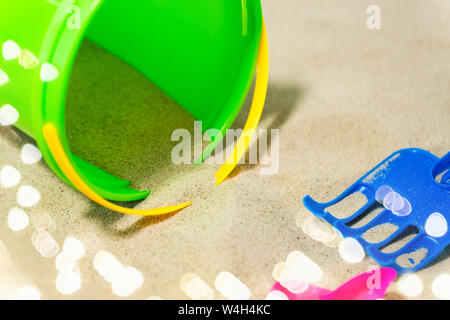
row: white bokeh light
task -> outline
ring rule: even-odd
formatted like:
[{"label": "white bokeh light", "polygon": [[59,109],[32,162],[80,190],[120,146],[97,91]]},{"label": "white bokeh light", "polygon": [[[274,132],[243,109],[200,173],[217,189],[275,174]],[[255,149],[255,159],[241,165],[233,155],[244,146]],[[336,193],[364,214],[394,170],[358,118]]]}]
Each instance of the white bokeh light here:
[{"label": "white bokeh light", "polygon": [[266,297],[265,300],[289,300],[289,299],[283,292],[276,290],[274,290],[270,292],[269,293]]},{"label": "white bokeh light", "polygon": [[144,279],[140,271],[133,267],[126,267],[119,271],[116,276],[112,282],[112,292],[118,296],[123,297],[128,296],[132,294],[143,285]]},{"label": "white bokeh light", "polygon": [[286,262],[283,261],[278,263],[274,266],[272,273],[273,278],[277,281],[281,281],[280,280],[283,274],[287,268]]},{"label": "white bokeh light", "polygon": [[120,262],[108,251],[103,250],[98,252],[95,256],[93,261],[94,267],[105,280],[111,283],[113,283],[121,277],[121,273],[123,272],[124,268]]},{"label": "white bokeh light", "polygon": [[67,255],[71,257],[72,259],[77,260],[81,259],[84,255],[85,253],[85,249],[83,243],[79,240],[73,237],[69,237],[64,241],[63,248],[63,252]]},{"label": "white bokeh light", "polygon": [[365,253],[363,248],[359,242],[356,239],[352,238],[346,238],[341,241],[341,242],[339,246],[339,253],[343,260],[349,263],[357,263],[361,262],[364,258],[365,257]]},{"label": "white bokeh light", "polygon": [[433,280],[432,287],[432,291],[435,296],[442,299],[449,300],[450,300],[450,274],[445,273],[438,276]]},{"label": "white bokeh light", "polygon": [[9,212],[8,217],[8,225],[11,230],[16,231],[20,231],[26,228],[29,224],[29,218],[27,214],[22,210],[17,208],[14,208]]},{"label": "white bokeh light", "polygon": [[377,190],[375,194],[375,199],[382,204],[387,195],[392,193],[393,191],[393,190],[390,186],[386,185],[381,185]]},{"label": "white bokeh light", "polygon": [[280,284],[291,292],[297,294],[305,292],[309,288],[309,284],[320,281],[323,275],[323,272],[320,266],[302,252],[297,250],[295,250],[288,254],[285,262],[281,262],[275,265],[272,274],[275,279],[280,282]]},{"label": "white bokeh light", "polygon": [[418,276],[414,274],[407,274],[402,276],[399,280],[397,285],[400,292],[405,295],[409,297],[415,297],[421,294],[423,290],[423,286],[422,282]]},{"label": "white bokeh light", "polygon": [[41,70],[40,74],[41,80],[45,82],[49,82],[54,80],[58,78],[59,74],[59,72],[57,68],[53,65],[49,63],[45,63],[41,66]]},{"label": "white bokeh light", "polygon": [[210,300],[214,298],[214,292],[211,287],[208,286],[201,278],[196,275],[192,273],[185,273],[180,280],[180,288],[185,292],[187,296],[194,300]]},{"label": "white bokeh light", "polygon": [[68,294],[72,294],[79,290],[81,286],[81,278],[77,271],[66,270],[66,271],[59,272],[59,273],[56,280],[56,287],[57,289],[60,293],[68,295]]},{"label": "white bokeh light", "polygon": [[230,300],[247,300],[251,297],[251,293],[247,286],[243,283],[235,276],[231,273],[225,271],[218,274],[215,280],[215,286],[218,291],[226,298]]},{"label": "white bokeh light", "polygon": [[11,60],[18,58],[21,52],[21,48],[20,47],[16,42],[12,40],[7,40],[9,41],[4,42],[2,49],[2,54],[4,59],[8,61]]},{"label": "white bokeh light", "polygon": [[142,287],[144,280],[142,273],[140,271],[133,267],[126,267],[124,270],[125,275],[129,282],[133,287],[136,290]]},{"label": "white bokeh light", "polygon": [[43,257],[48,258],[55,256],[59,251],[59,246],[58,244],[49,233],[44,230],[37,230],[33,233],[32,238],[32,242],[36,249]]},{"label": "white bokeh light", "polygon": [[134,293],[135,289],[133,286],[128,283],[126,278],[119,278],[113,282],[112,285],[112,290],[114,294],[120,297],[125,297],[130,295]]},{"label": "white bokeh light", "polygon": [[33,286],[27,285],[19,288],[16,293],[14,297],[14,299],[19,300],[40,300],[41,296],[41,294],[39,290]]},{"label": "white bokeh light", "polygon": [[142,274],[136,269],[132,267],[127,267],[123,269],[123,270],[117,278],[113,281],[112,285],[112,289],[113,293],[121,297],[128,296],[134,293],[138,289],[142,286],[144,280]]},{"label": "white bokeh light", "polygon": [[39,191],[34,188],[30,186],[23,186],[19,188],[17,195],[17,200],[19,204],[23,207],[31,207],[35,205],[40,201],[41,197]]},{"label": "white bokeh light", "polygon": [[425,230],[427,234],[433,237],[441,237],[445,235],[448,231],[448,224],[445,218],[441,213],[435,212],[430,215],[427,219],[425,226]]},{"label": "white bokeh light", "polygon": [[26,164],[34,164],[38,162],[42,159],[42,154],[39,149],[35,146],[31,144],[25,144],[22,149],[21,153],[21,157],[22,161]]},{"label": "white bokeh light", "polygon": [[55,262],[55,266],[58,271],[71,271],[75,269],[76,265],[76,260],[74,259],[64,251],[60,253],[56,256]]},{"label": "white bokeh light", "polygon": [[0,108],[0,125],[5,126],[9,126],[13,125],[18,121],[19,117],[19,113],[12,105],[6,104]]},{"label": "white bokeh light", "polygon": [[323,277],[323,272],[319,265],[317,264],[311,259],[302,252],[300,251],[293,251],[287,256],[286,263],[287,267],[293,271],[294,273],[298,275],[298,279],[310,283],[317,282]]},{"label": "white bokeh light", "polygon": [[0,182],[3,188],[10,188],[15,186],[18,185],[21,179],[21,175],[19,171],[17,169],[12,166],[8,165],[5,165],[0,171]]},{"label": "white bokeh light", "polygon": [[25,49],[22,49],[19,56],[19,65],[23,67],[25,69],[31,69],[36,67],[39,65],[39,61],[34,54],[29,51]]},{"label": "white bokeh light", "polygon": [[9,81],[9,77],[1,68],[0,71],[0,86],[2,86],[8,83]]}]

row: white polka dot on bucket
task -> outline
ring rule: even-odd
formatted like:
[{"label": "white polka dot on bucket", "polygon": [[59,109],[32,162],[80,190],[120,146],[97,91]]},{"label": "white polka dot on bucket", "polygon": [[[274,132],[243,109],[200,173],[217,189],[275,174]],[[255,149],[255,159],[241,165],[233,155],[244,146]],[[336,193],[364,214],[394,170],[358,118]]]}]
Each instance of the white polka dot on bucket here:
[{"label": "white polka dot on bucket", "polygon": [[341,255],[342,259],[349,263],[357,263],[361,262],[364,258],[365,257],[365,253],[363,248],[359,242],[356,239],[352,238],[346,238],[341,241],[341,242],[339,246],[339,254]]}]

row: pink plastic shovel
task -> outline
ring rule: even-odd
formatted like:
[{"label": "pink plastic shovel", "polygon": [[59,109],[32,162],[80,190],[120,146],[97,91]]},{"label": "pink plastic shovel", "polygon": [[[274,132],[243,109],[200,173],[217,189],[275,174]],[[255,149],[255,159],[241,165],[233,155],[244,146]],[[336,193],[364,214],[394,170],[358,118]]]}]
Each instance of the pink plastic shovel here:
[{"label": "pink plastic shovel", "polygon": [[308,285],[308,289],[301,293],[292,293],[277,281],[270,291],[279,291],[285,294],[289,300],[374,300],[383,298],[389,286],[397,277],[397,272],[391,268],[380,268],[360,274],[343,284],[334,291],[312,285]]}]

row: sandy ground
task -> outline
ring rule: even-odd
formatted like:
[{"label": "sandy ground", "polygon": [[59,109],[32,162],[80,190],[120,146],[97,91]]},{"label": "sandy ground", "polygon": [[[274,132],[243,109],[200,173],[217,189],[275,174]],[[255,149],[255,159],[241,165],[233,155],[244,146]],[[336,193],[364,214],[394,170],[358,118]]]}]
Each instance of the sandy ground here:
[{"label": "sandy ground", "polygon": [[[216,275],[225,270],[233,273],[250,289],[253,298],[264,298],[274,281],[272,274],[273,267],[294,250],[301,250],[322,268],[324,275],[317,284],[333,288],[376,263],[368,256],[359,264],[348,264],[341,259],[335,244],[313,240],[307,233],[312,216],[300,203],[307,193],[320,202],[331,200],[375,165],[396,150],[408,147],[424,148],[441,157],[449,150],[450,78],[450,5],[445,1],[379,1],[351,0],[340,1],[262,0],[270,44],[271,68],[268,99],[260,128],[280,129],[280,166],[278,174],[271,176],[260,175],[261,166],[241,165],[232,179],[213,189],[215,165],[175,166],[170,162],[170,134],[174,128],[192,128],[193,118],[139,74],[87,42],[82,48],[68,98],[68,118],[69,138],[74,152],[117,176],[133,180],[136,188],[152,188],[152,194],[144,201],[136,204],[137,208],[148,208],[194,199],[194,204],[178,214],[160,218],[145,218],[116,214],[94,204],[56,178],[43,161],[33,165],[22,164],[19,151],[30,139],[10,128],[0,128],[0,166],[14,165],[23,174],[19,186],[7,189],[0,187],[0,287],[2,297],[10,297],[20,285],[30,284],[38,288],[45,299],[118,298],[93,266],[94,255],[101,250],[109,250],[123,265],[136,267],[144,276],[144,285],[127,298],[145,299],[153,294],[165,299],[188,298],[180,288],[180,279],[187,272],[195,273],[213,288]],[[60,246],[69,235],[81,239],[87,251],[78,264],[82,282],[80,290],[70,295],[63,295],[56,290],[55,256],[44,258],[33,246],[32,237],[45,229]],[[17,206],[16,194],[20,185],[31,185],[41,192],[41,202],[26,210],[31,224],[23,231],[15,232],[8,228],[7,217],[10,209]],[[450,271],[448,248],[434,264],[416,274],[423,282],[423,292],[415,298],[434,299],[430,286],[437,275]],[[366,28],[366,8],[372,4],[380,5],[382,12],[382,30],[371,31]],[[243,127],[249,102],[234,126]],[[391,297],[401,297],[395,284],[391,289]],[[80,113],[90,116],[82,119]]]}]

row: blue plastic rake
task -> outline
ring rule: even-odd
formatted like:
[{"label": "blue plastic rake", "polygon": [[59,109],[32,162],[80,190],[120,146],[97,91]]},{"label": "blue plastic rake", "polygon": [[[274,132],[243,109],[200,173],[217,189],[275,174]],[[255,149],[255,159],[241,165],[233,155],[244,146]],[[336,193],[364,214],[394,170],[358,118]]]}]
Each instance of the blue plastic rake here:
[{"label": "blue plastic rake", "polygon": [[[346,237],[351,237],[359,241],[369,255],[382,266],[395,268],[399,273],[412,272],[422,269],[434,260],[450,243],[450,233],[448,226],[450,219],[450,152],[440,159],[427,151],[419,149],[405,149],[394,153],[361,178],[333,201],[326,203],[318,203],[308,196],[303,199],[304,206],[317,216],[331,224]],[[338,219],[326,210],[356,192],[361,192],[367,199],[367,203],[348,218]],[[364,233],[373,228],[387,223],[395,225],[399,228],[384,240],[377,243],[370,243],[363,239]],[[418,231],[417,235],[402,247],[394,252],[384,253],[382,249],[395,242],[405,231],[415,227]],[[383,204],[385,209],[364,226],[357,228],[349,227],[355,221],[374,208],[378,202]],[[397,259],[405,254],[409,255],[421,249],[427,249],[426,256],[412,267],[399,265]],[[409,259],[411,263],[416,261]]]}]

